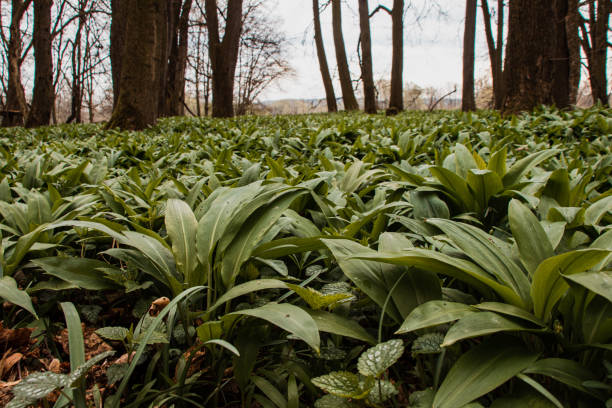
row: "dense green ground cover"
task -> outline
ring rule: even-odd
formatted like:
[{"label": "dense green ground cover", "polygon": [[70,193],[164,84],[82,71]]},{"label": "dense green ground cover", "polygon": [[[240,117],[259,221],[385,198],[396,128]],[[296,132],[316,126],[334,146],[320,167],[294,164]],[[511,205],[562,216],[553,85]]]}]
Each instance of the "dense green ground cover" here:
[{"label": "dense green ground cover", "polygon": [[[607,362],[612,346],[612,280],[610,264],[612,245],[612,111],[594,109],[567,113],[548,110],[502,120],[496,113],[406,113],[395,117],[352,115],[238,118],[234,120],[168,119],[148,131],[135,133],[105,131],[97,125],[51,127],[32,131],[9,129],[0,132],[0,230],[2,234],[0,296],[5,299],[0,338],[14,339],[1,345],[0,381],[23,381],[12,384],[12,407],[27,406],[42,398],[47,406],[146,407],[353,407],[606,406],[612,406],[612,365]],[[27,329],[33,340],[16,344],[18,329]],[[18,350],[20,367],[5,362]]]}]

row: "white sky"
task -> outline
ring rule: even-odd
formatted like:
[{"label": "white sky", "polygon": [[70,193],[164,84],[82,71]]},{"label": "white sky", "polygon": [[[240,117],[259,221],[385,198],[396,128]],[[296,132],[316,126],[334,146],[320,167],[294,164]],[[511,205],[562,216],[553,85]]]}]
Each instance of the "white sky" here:
[{"label": "white sky", "polygon": [[[404,83],[414,83],[422,87],[430,86],[452,90],[457,83],[458,93],[461,87],[463,26],[465,11],[465,0],[406,0],[406,5],[411,4],[407,9],[404,24]],[[273,85],[263,93],[261,100],[271,100],[289,98],[325,98],[313,39],[312,0],[269,0],[273,6],[271,14],[276,17],[281,25],[278,29],[283,32],[289,41],[289,61],[296,74]],[[391,63],[391,17],[381,10],[371,20],[372,41],[375,79],[389,79]],[[342,12],[344,38],[353,80],[360,76],[356,49],[358,44],[359,24],[356,0],[344,0]],[[335,83],[336,96],[340,97],[340,89],[337,77],[331,22],[331,6],[320,15],[327,58]],[[480,9],[477,18],[476,78],[489,76],[489,63]],[[380,3],[391,8],[392,0],[369,0],[370,12]],[[431,5],[438,3],[439,8]]]}]

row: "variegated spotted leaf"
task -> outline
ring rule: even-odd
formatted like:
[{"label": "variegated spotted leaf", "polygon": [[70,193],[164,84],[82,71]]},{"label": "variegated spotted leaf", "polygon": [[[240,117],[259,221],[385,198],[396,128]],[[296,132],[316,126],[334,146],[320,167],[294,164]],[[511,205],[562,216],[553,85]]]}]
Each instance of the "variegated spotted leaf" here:
[{"label": "variegated spotted leaf", "polygon": [[440,333],[428,333],[421,336],[414,340],[411,351],[413,355],[426,354],[436,354],[442,351],[441,345],[444,340],[444,334]]},{"label": "variegated spotted leaf", "polygon": [[402,355],[404,351],[403,342],[397,338],[389,341],[379,344],[365,351],[360,357],[358,361],[358,369],[361,374],[365,376],[369,376],[378,377],[396,362]]},{"label": "variegated spotted leaf", "polygon": [[399,393],[395,386],[389,381],[385,380],[378,380],[374,382],[374,386],[368,395],[367,401],[376,406],[377,406],[383,403]]},{"label": "variegated spotted leaf", "polygon": [[104,327],[95,331],[96,334],[105,339],[113,341],[121,341],[125,339],[128,335],[129,331],[127,328],[121,327]]},{"label": "variegated spotted leaf", "polygon": [[347,398],[362,399],[366,398],[372,387],[374,379],[370,377],[368,378],[362,378],[354,373],[342,371],[335,371],[323,376],[317,377],[312,379],[312,383],[316,386],[331,394],[341,397]]},{"label": "variegated spotted leaf", "polygon": [[68,384],[68,376],[64,374],[58,374],[50,371],[48,372],[39,372],[31,374],[24,379],[12,389],[13,394],[16,400],[29,401],[30,404],[40,399],[45,397],[57,389],[62,388]]},{"label": "variegated spotted leaf", "polygon": [[358,406],[346,399],[335,395],[328,394],[315,401],[314,408],[353,408]]},{"label": "variegated spotted leaf", "polygon": [[314,310],[318,310],[333,306],[352,297],[352,294],[344,293],[324,294],[314,289],[307,287],[303,287],[292,284],[287,284],[288,287],[295,292]]}]

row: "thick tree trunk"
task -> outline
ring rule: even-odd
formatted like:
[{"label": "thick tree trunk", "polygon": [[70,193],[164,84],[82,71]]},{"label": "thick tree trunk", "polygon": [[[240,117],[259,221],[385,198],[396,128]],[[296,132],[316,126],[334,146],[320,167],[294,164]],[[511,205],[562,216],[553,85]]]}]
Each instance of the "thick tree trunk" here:
[{"label": "thick tree trunk", "polygon": [[126,24],[127,30],[125,34],[126,44],[125,51],[121,59],[121,71],[119,93],[117,103],[107,127],[135,130],[142,129],[155,123],[158,114],[159,96],[159,86],[160,47],[164,40],[162,37],[166,35],[158,26],[160,19],[159,15],[164,9],[159,0],[129,0],[127,7]]},{"label": "thick tree trunk", "polygon": [[319,1],[317,0],[313,0],[314,31],[314,36],[319,66],[325,90],[328,112],[337,112],[337,104],[332,81],[326,57],[323,40],[320,20]]},{"label": "thick tree trunk", "polygon": [[212,82],[213,104],[212,117],[234,117],[233,99],[234,95],[234,79],[237,62],[240,36],[242,29],[242,0],[228,0],[225,32],[222,40],[219,34],[219,26],[216,0],[205,0],[205,6],[207,25],[209,36],[209,53],[212,69]]},{"label": "thick tree trunk", "polygon": [[34,25],[33,40],[35,60],[35,74],[32,106],[26,121],[26,127],[35,127],[49,125],[54,100],[52,57],[51,20],[51,12],[52,0],[34,0]]},{"label": "thick tree trunk", "polygon": [[20,27],[22,19],[32,0],[13,0],[12,4],[11,19],[9,30],[9,39],[7,48],[8,70],[8,84],[5,109],[7,110],[6,115],[2,121],[3,126],[19,126],[23,125],[25,116],[27,112],[27,107],[25,95],[21,80],[21,65],[22,41]]},{"label": "thick tree trunk", "polygon": [[404,107],[403,102],[403,22],[404,0],[394,0],[392,12],[392,61],[391,84],[390,96],[389,111],[397,112],[402,111]]},{"label": "thick tree trunk", "polygon": [[504,111],[510,113],[532,109],[541,104],[555,104],[560,108],[568,107],[569,101],[570,86],[569,69],[569,51],[565,29],[565,18],[567,14],[567,0],[512,0],[510,4],[509,27],[507,51],[504,73],[505,91]]},{"label": "thick tree trunk", "polygon": [[372,61],[371,36],[370,30],[368,0],[359,0],[360,31],[360,35],[362,55],[361,67],[363,87],[364,87],[364,111],[367,113],[377,113],[376,96],[374,81]]},{"label": "thick tree trunk", "polygon": [[358,110],[359,106],[354,93],[345,48],[342,30],[341,9],[341,0],[332,0],[332,22],[335,51],[343,99],[344,105],[344,109],[348,111]]},{"label": "thick tree trunk", "polygon": [[180,116],[184,114],[185,88],[185,72],[187,61],[187,56],[189,20],[189,14],[191,10],[192,0],[185,0],[181,8],[181,2],[178,3],[178,14],[174,15],[177,22],[176,26],[172,31],[172,37],[168,67],[166,92],[164,100],[165,104],[164,111],[165,115],[170,116]]},{"label": "thick tree trunk", "polygon": [[117,103],[119,95],[121,75],[122,65],[122,59],[126,44],[127,16],[129,0],[111,0],[111,13],[110,46],[110,53],[112,77],[113,89],[113,108]]},{"label": "thick tree trunk", "polygon": [[476,24],[477,0],[466,0],[466,11],[464,37],[463,52],[463,79],[462,102],[462,111],[472,111],[476,109],[474,90],[474,75],[475,53],[475,38]]}]

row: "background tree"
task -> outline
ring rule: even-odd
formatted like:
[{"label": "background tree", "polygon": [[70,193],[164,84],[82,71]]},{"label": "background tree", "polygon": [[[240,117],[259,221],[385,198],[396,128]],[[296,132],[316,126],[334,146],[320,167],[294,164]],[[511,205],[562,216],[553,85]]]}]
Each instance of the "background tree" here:
[{"label": "background tree", "polygon": [[21,78],[21,68],[25,55],[23,55],[21,24],[24,16],[32,1],[33,0],[13,0],[11,4],[11,19],[9,29],[9,39],[6,38],[2,29],[3,42],[6,50],[8,71],[8,84],[6,88],[5,117],[2,123],[6,126],[15,126],[22,125],[27,111],[26,97]]},{"label": "background tree", "polygon": [[159,87],[160,48],[163,43],[166,33],[159,28],[160,14],[164,12],[163,3],[156,0],[129,0],[127,6],[125,42],[121,56],[121,73],[119,83],[119,93],[113,113],[107,125],[110,129],[117,127],[124,129],[142,129],[154,123],[158,116],[159,94]]},{"label": "background tree", "polygon": [[491,74],[493,87],[494,105],[495,109],[501,109],[503,103],[504,95],[503,64],[504,34],[504,0],[497,0],[497,33],[495,38],[492,27],[492,18],[490,8],[487,0],[481,0],[481,6],[485,30],[485,35],[487,43],[491,68]]},{"label": "background tree", "polygon": [[320,18],[319,0],[312,0],[313,4],[314,37],[319,66],[325,90],[328,112],[337,112],[337,105],[336,98],[326,56],[323,40]]},{"label": "background tree", "polygon": [[348,65],[342,29],[341,4],[341,0],[331,0],[332,8],[332,24],[336,58],[344,106],[345,111],[359,110],[359,106],[354,93],[349,67]]},{"label": "background tree", "polygon": [[364,92],[364,111],[367,113],[377,113],[376,99],[372,61],[371,37],[370,30],[368,0],[358,0],[360,26],[361,60],[361,69]]},{"label": "background tree", "polygon": [[475,53],[476,14],[477,12],[477,0],[466,0],[466,11],[464,33],[463,56],[463,75],[462,98],[462,111],[472,111],[476,109],[474,90],[474,75]]},{"label": "background tree", "polygon": [[581,34],[581,42],[586,58],[593,101],[608,105],[609,101],[607,78],[607,51],[609,46],[608,37],[610,15],[612,11],[612,2],[609,0],[586,0],[586,12],[588,17],[584,17],[581,12],[579,21]]},{"label": "background tree", "polygon": [[565,22],[568,13],[567,0],[511,0],[509,11],[509,28],[504,77],[506,95],[503,107],[505,112],[514,112],[531,109],[540,104],[557,105],[560,109],[569,106],[570,83],[569,72],[569,50]]},{"label": "background tree", "polygon": [[220,37],[217,4],[216,0],[205,0],[206,21],[208,30],[208,47],[212,73],[212,83],[213,105],[212,116],[217,117],[230,117],[234,115],[233,101],[234,93],[234,80],[242,28],[242,0],[228,0],[225,28],[223,38]]},{"label": "background tree", "polygon": [[404,107],[403,103],[403,26],[404,0],[394,0],[393,7],[391,15],[392,19],[392,42],[393,46],[392,57],[391,88],[390,100],[389,107],[391,110],[402,111]]},{"label": "background tree", "polygon": [[46,125],[50,123],[51,114],[54,98],[52,60],[51,27],[51,12],[52,0],[34,0],[34,17],[33,40],[35,59],[35,76],[32,102],[32,106],[25,123],[26,127],[34,127]]}]

